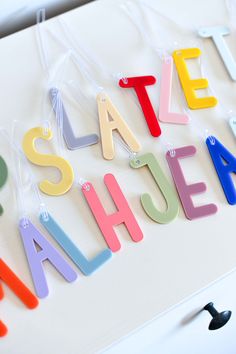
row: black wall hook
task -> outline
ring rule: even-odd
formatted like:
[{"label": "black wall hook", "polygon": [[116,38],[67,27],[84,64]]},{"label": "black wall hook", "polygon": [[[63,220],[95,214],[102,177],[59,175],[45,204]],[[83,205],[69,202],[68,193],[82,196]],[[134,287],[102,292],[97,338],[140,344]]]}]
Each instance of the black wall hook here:
[{"label": "black wall hook", "polygon": [[224,326],[229,320],[231,316],[232,312],[230,311],[224,311],[219,313],[215,308],[213,302],[209,302],[204,308],[204,310],[208,311],[211,315],[213,317],[209,325],[208,329],[211,330],[215,330],[220,328]]}]

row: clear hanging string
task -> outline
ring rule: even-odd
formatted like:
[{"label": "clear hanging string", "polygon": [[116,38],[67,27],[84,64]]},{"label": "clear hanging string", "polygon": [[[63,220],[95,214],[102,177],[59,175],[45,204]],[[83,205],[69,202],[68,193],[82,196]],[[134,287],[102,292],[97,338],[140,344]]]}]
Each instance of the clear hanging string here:
[{"label": "clear hanging string", "polygon": [[[63,130],[63,116],[62,107],[58,107],[50,106],[50,112],[46,114],[45,111],[46,103],[48,100],[48,93],[50,88],[54,87],[58,89],[58,95],[60,88],[62,82],[63,82],[67,65],[73,51],[69,50],[65,51],[65,53],[58,61],[54,66],[54,70],[53,71],[49,69],[48,57],[48,53],[47,48],[45,41],[45,34],[39,26],[38,31],[40,34],[39,39],[39,45],[41,56],[42,66],[47,69],[48,76],[47,85],[43,101],[43,117],[48,116],[48,120],[42,119],[42,125],[44,128],[44,134],[47,135],[48,134],[48,130],[52,128],[50,123],[52,114],[54,116],[54,108],[56,113],[57,141],[57,151],[60,156],[65,157],[67,151],[64,149]],[[37,14],[37,20],[39,25],[45,18],[45,9],[40,9]],[[62,104],[61,98],[54,101],[57,106]]]},{"label": "clear hanging string", "polygon": [[[171,56],[170,51],[164,47],[164,43],[170,42],[170,37],[166,37],[166,40],[159,40],[160,45],[157,45],[156,41],[152,35],[150,30],[144,25],[142,20],[141,15],[145,15],[145,9],[147,9],[152,12],[153,12],[161,18],[165,19],[169,23],[174,24],[175,28],[179,30],[179,26],[177,24],[146,4],[138,0],[135,4],[129,1],[121,5],[121,8],[129,18],[134,25],[135,25],[144,41],[147,42],[150,47],[158,56],[161,61],[168,61]],[[174,157],[175,155],[174,144],[162,136],[160,136],[158,140],[159,140],[165,152],[169,151],[171,156]],[[160,32],[160,37],[164,38],[165,34],[161,27]],[[179,45],[179,42],[175,41],[174,46]]]},{"label": "clear hanging string", "polygon": [[[24,168],[24,170],[26,170],[29,177],[29,183],[33,191],[34,196],[36,201],[39,206],[39,214],[41,214],[44,220],[47,221],[48,219],[48,212],[45,203],[44,203],[42,198],[37,184],[28,162],[24,154],[16,143],[14,143],[15,147],[14,149],[15,155],[14,153],[15,161],[15,165],[17,169],[16,172],[16,177],[17,179],[18,175],[20,180],[21,172],[22,171],[21,164]],[[19,122],[15,120],[13,125],[12,136],[12,140],[15,141],[15,134],[16,126]],[[21,179],[21,183],[19,187],[18,193],[21,193],[21,197],[24,201],[23,184]],[[20,156],[22,157],[20,160]]]},{"label": "clear hanging string", "polygon": [[46,13],[45,8],[41,8],[43,9],[39,9],[36,14],[36,32],[38,44],[38,47],[40,55],[41,64],[48,79],[50,79],[49,61],[48,60],[47,52],[45,48],[46,43],[45,45],[44,35],[42,31],[42,27],[41,25],[46,19]]},{"label": "clear hanging string", "polygon": [[[104,89],[101,86],[97,85],[97,83],[93,78],[89,70],[86,65],[74,51],[67,47],[66,43],[60,39],[52,33],[50,34],[58,41],[66,51],[66,59],[72,58],[77,65],[84,78],[88,80],[96,91],[96,92],[100,92]],[[52,105],[51,113],[55,112],[56,116],[57,130],[57,138],[60,154],[60,155],[65,156],[65,148],[63,136],[63,108],[62,101],[59,88]],[[75,179],[76,183],[87,190],[89,187],[86,180],[82,177],[77,175]],[[40,47],[42,54],[42,60],[47,60],[48,57],[46,51],[46,47],[44,44],[44,40],[41,33],[41,38]],[[48,62],[44,62],[44,67],[49,68]],[[65,60],[60,65],[65,68]],[[50,87],[52,84],[50,82]]]},{"label": "clear hanging string", "polygon": [[[185,35],[186,37],[186,31],[189,32],[189,28],[185,28],[173,20],[161,13],[153,7],[150,4],[140,0],[138,0],[135,2],[128,1],[123,4],[121,4],[121,8],[134,25],[135,25],[143,39],[158,55],[161,60],[165,59],[166,56],[169,57],[172,51],[178,47],[179,47],[181,43],[181,39]],[[146,17],[148,12],[154,14],[157,20],[158,26],[158,34],[159,32],[158,40],[155,39],[155,34],[154,36],[152,32]],[[178,38],[173,41],[172,36],[167,32],[166,28],[170,28],[172,27],[175,34]],[[191,40],[188,38],[189,46],[192,46]],[[161,20],[165,22],[165,26],[161,24]],[[146,23],[144,24],[143,18],[146,19]],[[186,42],[182,44],[186,46]],[[173,42],[173,45],[168,45]],[[157,41],[159,43],[157,46]],[[182,37],[180,35],[181,32]]]},{"label": "clear hanging string", "polygon": [[[187,106],[185,102],[185,98],[182,90],[177,72],[178,71],[174,68],[173,73],[174,71],[175,81],[178,86],[177,92],[180,93],[181,100],[184,106],[184,112],[189,118],[190,123],[190,127],[194,129],[198,136],[205,141],[207,137],[214,146],[215,140],[214,136],[212,136],[208,127],[203,127],[200,123],[193,119],[191,111]],[[180,28],[183,33],[186,30],[174,21],[161,14],[154,8],[148,4],[143,2],[142,0],[138,0],[138,3],[152,11],[157,15],[164,18],[167,21],[174,25],[176,31],[174,32],[179,32]],[[201,49],[200,41],[197,37],[189,43],[191,47],[197,47]],[[173,45],[173,50],[186,46],[186,44],[182,45],[180,40],[174,40]],[[205,77],[203,68],[204,68],[203,62],[201,57],[199,57],[198,60],[202,77]],[[191,26],[190,31],[197,35],[197,29],[195,26]],[[209,84],[208,91],[209,93],[214,92]],[[166,142],[165,145],[173,145]],[[174,152],[172,148],[172,156],[174,156]],[[161,57],[165,59],[165,54]],[[160,53],[160,48],[158,48],[158,49]],[[171,154],[171,149],[170,152]]]},{"label": "clear hanging string", "polygon": [[[48,49],[45,38],[45,32],[44,23],[46,19],[46,12],[44,7],[36,12],[36,35],[38,48],[40,57],[40,61],[46,78],[46,88],[42,100],[42,108],[41,113],[40,124],[43,128],[44,135],[48,135],[49,129],[51,129],[50,117],[53,112],[51,111],[48,115],[46,108],[46,103],[48,99],[48,87],[52,87],[54,81],[54,86],[59,86],[60,82],[63,78],[64,72],[60,69],[66,67],[66,64],[70,55],[70,52],[66,52],[58,61],[54,66],[53,69],[50,67],[48,53]],[[57,84],[55,82],[57,75],[58,77],[60,72],[62,77],[62,78],[59,78]],[[48,118],[46,119],[46,115]]]},{"label": "clear hanging string", "polygon": [[79,40],[79,34],[77,29],[77,34],[76,38],[66,22],[61,15],[57,19],[57,20],[60,26],[67,41],[71,47],[76,52],[80,53],[80,54],[89,67],[93,65],[96,69],[105,79],[109,79],[110,74],[109,74],[105,68],[94,55],[85,44],[80,41]]},{"label": "clear hanging string", "polygon": [[[61,37],[59,39],[49,28],[49,32],[53,38],[66,48],[74,51],[74,52],[79,54],[83,61],[83,65],[86,66],[87,71],[90,71],[90,76],[93,76],[91,66],[93,66],[96,70],[103,78],[103,80],[108,80],[112,79],[112,83],[115,79],[115,84],[117,84],[117,80],[121,80],[125,83],[127,83],[127,80],[121,72],[116,73],[112,73],[98,60],[86,46],[79,41],[78,36],[76,39],[65,20],[61,16],[58,18],[58,22],[62,30],[67,42],[62,40]],[[130,91],[128,97],[130,97],[135,105],[139,110],[141,109],[134,94]]]},{"label": "clear hanging string", "polygon": [[[233,110],[234,109],[228,109],[222,101],[218,99],[218,104],[223,113],[224,113],[225,119],[229,119],[236,115]],[[200,68],[200,69],[202,77],[206,77],[208,76],[205,68],[202,62],[201,61],[199,62]],[[218,97],[218,95],[216,93],[215,89],[211,88],[213,87],[209,85],[209,91],[213,96]]]},{"label": "clear hanging string", "polygon": [[61,15],[59,18],[58,16],[58,21],[61,27],[66,38],[74,50],[79,52],[82,55],[83,59],[87,64],[90,68],[93,65],[100,74],[101,75],[102,75],[105,80],[109,80],[111,78],[116,80],[119,79],[126,80],[126,79],[122,74],[121,72],[115,73],[111,73],[107,70],[105,66],[101,64],[101,63],[87,47],[79,41],[78,36],[77,36],[76,40],[73,34],[68,25],[62,17]]},{"label": "clear hanging string", "polygon": [[[50,110],[49,117],[47,121],[43,120],[42,124],[44,128],[44,133],[48,135],[48,129],[51,128],[50,121],[50,116],[56,112],[57,139],[58,144],[57,144],[59,155],[65,157],[65,152],[63,134],[63,116],[62,101],[60,95],[60,85],[53,83],[53,75],[50,75],[48,60],[47,48],[45,44],[45,39],[44,35],[39,28],[40,37],[39,45],[41,54],[41,58],[42,62],[44,68],[47,68],[48,74],[48,87],[44,97],[43,103],[45,108],[45,102],[48,101],[48,91],[53,87],[57,88],[57,93]],[[57,38],[56,39],[63,48],[65,52],[65,54],[57,65],[56,73],[60,70],[61,77],[60,82],[64,79],[66,66],[71,57],[81,69],[83,72],[85,77],[90,81],[95,88],[101,90],[101,87],[98,88],[86,66],[80,59],[79,57],[75,55],[74,51],[67,47],[65,43],[52,33],[53,39]],[[40,10],[37,15],[37,21],[45,20],[45,10]],[[54,75],[55,78],[55,72]]]},{"label": "clear hanging string", "polygon": [[19,214],[19,218],[23,221],[23,227],[27,228],[29,218],[25,201],[24,192],[24,185],[22,177],[22,165],[24,165],[24,169],[27,173],[28,181],[30,185],[33,189],[33,193],[35,196],[39,206],[39,211],[43,216],[46,220],[48,218],[48,214],[44,203],[42,199],[37,185],[34,181],[32,173],[25,156],[13,139],[12,140],[7,131],[4,128],[0,127],[0,133],[7,142],[11,148],[12,154],[13,154],[12,158],[15,170],[14,177],[14,181],[16,188],[16,195],[18,207]]},{"label": "clear hanging string", "polygon": [[[45,46],[46,46],[44,35],[42,27],[42,23],[45,22],[46,18],[46,13],[45,8],[44,8],[37,10],[36,17],[36,35],[37,41],[40,57],[41,64],[44,71],[45,77],[46,75],[46,79],[48,82],[51,78],[50,74],[48,57],[47,53],[48,53]],[[44,135],[47,135],[50,128],[50,124],[49,120],[45,119],[44,114],[44,104],[45,98],[43,98],[43,102],[42,117],[40,118],[41,124],[42,128],[43,126]]]},{"label": "clear hanging string", "polygon": [[236,1],[234,0],[225,0],[225,4],[229,17],[230,21],[230,25],[233,29],[234,32],[236,29]]},{"label": "clear hanging string", "polygon": [[59,43],[59,44],[63,49],[65,51],[70,53],[70,58],[84,77],[84,79],[89,81],[94,89],[100,91],[104,88],[103,87],[97,84],[96,80],[93,79],[93,76],[89,66],[83,58],[77,54],[75,50],[70,47],[67,42],[62,39],[62,38],[57,36],[54,32],[50,31],[49,32],[50,34],[53,39],[54,40]]},{"label": "clear hanging string", "polygon": [[[53,108],[55,112],[57,125],[57,129],[58,143],[60,146],[60,151],[62,156],[66,155],[66,150],[63,137],[63,113],[64,115],[63,109],[63,105],[60,92],[58,89],[55,96],[54,95],[53,104]],[[86,179],[83,177],[77,174],[75,178],[75,185],[79,185],[82,189],[84,189],[88,190],[89,186]],[[68,157],[65,158],[69,161]]]},{"label": "clear hanging string", "polygon": [[[74,49],[70,49],[71,51],[71,57],[77,65],[78,69],[83,77],[83,78],[89,82],[93,89],[95,96],[100,93],[106,94],[105,93],[104,88],[100,85],[98,83],[93,77],[90,69],[87,63],[76,53],[75,53]],[[114,140],[118,142],[128,153],[130,158],[137,155],[135,154],[121,138],[117,137],[114,137]],[[62,132],[63,116],[61,103],[57,106],[58,113],[56,114],[62,119],[57,120],[57,124],[59,125],[59,129],[61,133]],[[68,46],[66,42],[59,38],[53,33],[51,33],[52,37],[59,42],[64,49],[68,50]],[[84,97],[85,98],[83,91],[79,85],[77,85],[76,88],[77,92],[78,92],[80,97]],[[79,177],[79,185],[83,185],[85,180],[83,178]],[[62,101],[61,100],[59,96],[58,95],[58,100]],[[89,103],[88,101],[88,105],[89,107]]]},{"label": "clear hanging string", "polygon": [[65,82],[65,86],[67,87],[70,94],[66,94],[67,98],[77,105],[77,108],[81,111],[81,115],[84,116],[88,115],[94,119],[96,118],[96,115],[94,107],[96,107],[95,104],[94,100],[90,99],[86,95],[84,91],[80,90],[80,84],[74,81],[68,81],[70,82]]},{"label": "clear hanging string", "polygon": [[[139,3],[139,2],[134,3],[129,1],[126,2],[120,5],[121,10],[124,12],[129,19],[135,26],[143,39],[144,42],[157,53],[159,58],[163,61],[164,57],[169,55],[165,48],[164,49],[164,44],[163,42],[161,46],[158,46],[154,40],[152,39],[152,35],[146,26],[144,26],[141,16],[142,15],[144,15],[144,12]],[[139,9],[139,16],[138,13],[138,7]]]},{"label": "clear hanging string", "polygon": [[[218,99],[218,97],[219,97],[216,93],[215,89],[213,89],[212,85],[209,84],[208,90],[213,96],[217,97],[218,103],[216,109],[218,109],[223,113],[224,119],[227,123],[236,138],[236,115],[235,111],[231,108],[228,108],[225,104],[221,99]],[[236,1],[234,0],[225,0],[225,3],[230,20],[230,24],[233,29],[233,31],[236,31]],[[207,72],[205,68],[205,64],[203,64],[203,60],[199,57],[199,63],[202,77],[208,77]],[[195,27],[196,32],[197,34],[199,29],[195,26]]]}]

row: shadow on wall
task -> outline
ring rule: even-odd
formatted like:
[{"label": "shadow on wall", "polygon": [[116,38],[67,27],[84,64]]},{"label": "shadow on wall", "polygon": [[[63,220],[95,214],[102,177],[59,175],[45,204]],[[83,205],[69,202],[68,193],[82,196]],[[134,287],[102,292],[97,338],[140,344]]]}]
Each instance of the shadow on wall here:
[{"label": "shadow on wall", "polygon": [[26,0],[8,1],[0,0],[0,38],[7,36],[32,25],[36,24],[36,13],[38,9],[42,8],[46,8],[46,18],[48,19],[85,4],[95,0],[40,0],[34,1]]}]

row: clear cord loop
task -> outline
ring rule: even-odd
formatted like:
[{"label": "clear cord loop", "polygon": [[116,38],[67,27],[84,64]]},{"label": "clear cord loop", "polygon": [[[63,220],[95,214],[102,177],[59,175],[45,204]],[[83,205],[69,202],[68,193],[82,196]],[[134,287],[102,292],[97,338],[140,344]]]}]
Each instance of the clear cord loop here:
[{"label": "clear cord loop", "polygon": [[[168,54],[166,50],[163,45],[160,47],[156,45],[156,42],[152,40],[151,34],[148,33],[146,26],[144,26],[142,21],[141,18],[142,12],[143,14],[142,4],[138,2],[135,4],[136,8],[135,10],[134,4],[130,1],[127,1],[127,2],[120,5],[121,10],[122,10],[135,26],[138,30],[143,39],[143,41],[148,43],[148,44],[158,55],[161,60]],[[139,6],[139,10],[140,14],[138,16],[138,4]]]},{"label": "clear cord loop", "polygon": [[162,145],[165,152],[165,153],[169,152],[171,157],[175,157],[176,153],[173,143],[172,143],[168,141],[162,136],[159,137],[159,138],[161,145]]},{"label": "clear cord loop", "polygon": [[[102,94],[102,99],[106,101],[106,93],[103,87],[94,79],[90,67],[91,59],[94,64],[98,64],[99,68],[101,66],[93,57],[92,59],[90,54],[90,58],[87,50],[82,49],[83,55],[78,55],[75,50],[78,46],[74,45],[74,41],[69,34],[68,28],[65,22],[60,18],[60,24],[62,25],[67,38],[72,47],[72,48],[60,37],[56,36],[53,32],[50,32],[51,35],[65,50],[70,51],[70,56],[71,58],[77,66],[81,74],[84,78],[86,80],[90,83],[94,90],[96,95],[98,94]],[[58,97],[57,101],[57,114],[58,138],[60,135],[60,139],[62,139],[63,117],[62,107],[60,97]],[[115,140],[128,152],[130,157],[134,156],[134,151],[133,153],[121,138],[115,137]],[[78,84],[75,88],[79,91],[79,95],[82,97],[84,96],[83,92],[80,86]],[[127,82],[127,78],[121,75],[124,82]],[[60,143],[61,147],[62,145],[61,141]]]},{"label": "clear cord loop", "polygon": [[234,30],[236,29],[236,4],[235,0],[225,0],[225,3],[230,20],[230,23]]},{"label": "clear cord loop", "polygon": [[[15,169],[15,174],[14,179],[16,187],[17,197],[18,208],[21,221],[22,219],[22,225],[25,229],[28,225],[29,218],[28,215],[26,205],[24,197],[24,184],[22,178],[22,163],[24,166],[24,170],[26,170],[28,175],[30,184],[38,201],[39,205],[40,212],[42,212],[45,218],[48,218],[48,213],[46,209],[45,205],[42,200],[37,184],[34,182],[32,173],[25,156],[18,146],[16,144],[10,137],[8,133],[4,128],[0,127],[0,132],[5,139],[9,144],[12,150],[13,154],[13,158]],[[13,122],[16,124],[16,121]],[[13,130],[14,133],[14,127]]]}]

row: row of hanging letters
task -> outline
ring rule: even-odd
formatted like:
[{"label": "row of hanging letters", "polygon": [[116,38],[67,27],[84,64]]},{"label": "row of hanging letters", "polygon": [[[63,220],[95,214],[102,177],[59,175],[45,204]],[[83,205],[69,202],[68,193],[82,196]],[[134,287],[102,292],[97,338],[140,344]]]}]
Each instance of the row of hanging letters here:
[{"label": "row of hanging letters", "polygon": [[[104,182],[118,210],[112,214],[107,215],[93,186],[90,182],[85,182],[82,187],[82,192],[108,246],[92,259],[88,260],[49,213],[39,215],[39,221],[84,275],[91,274],[110,259],[113,252],[117,252],[121,247],[120,242],[114,230],[114,226],[124,223],[133,241],[138,242],[143,239],[143,233],[115,177],[111,174],[105,174]],[[154,76],[144,76],[124,78],[119,81],[120,87],[134,89],[150,132],[153,137],[161,136],[161,130],[158,121],[179,124],[188,124],[188,115],[170,112],[172,73],[174,60],[180,81],[189,109],[198,109],[214,107],[217,103],[217,99],[211,96],[198,98],[196,94],[196,90],[209,87],[206,79],[191,79],[186,65],[185,59],[200,57],[201,51],[197,48],[175,50],[173,57],[169,56],[163,59],[160,103],[158,120],[145,87],[155,84],[156,80]],[[19,223],[19,228],[37,296],[33,294],[2,259],[0,259],[0,278],[30,310],[38,306],[38,298],[45,298],[48,294],[48,287],[45,273],[43,267],[43,261],[49,260],[66,281],[71,282],[76,280],[77,274],[63,256],[42,234],[29,219],[22,218]],[[23,140],[23,151],[30,162],[40,166],[51,166],[57,168],[61,173],[61,180],[57,183],[53,183],[48,180],[40,182],[39,187],[42,192],[52,196],[58,196],[68,192],[73,183],[74,177],[73,168],[67,160],[59,156],[39,153],[34,145],[37,139],[51,140],[53,132],[49,129],[46,133],[42,127],[35,127],[26,133]],[[169,223],[175,219],[179,211],[179,202],[173,189],[161,168],[152,152],[136,156],[129,162],[131,167],[137,169],[147,167],[166,201],[166,211],[161,212],[157,209],[151,196],[145,192],[141,197],[141,204],[148,217],[155,222],[164,224]],[[209,204],[195,207],[191,197],[206,190],[206,184],[201,182],[188,185],[178,160],[196,155],[196,148],[192,146],[185,146],[167,152],[166,157],[180,201],[186,216],[190,220],[211,215],[217,213],[217,205]],[[112,102],[107,94],[101,92],[97,97],[101,142],[104,159],[113,160],[115,152],[112,131],[116,130],[132,152],[138,153],[142,147]],[[206,138],[206,144],[228,203],[232,205],[236,204],[236,191],[230,174],[236,172],[236,159],[226,147],[212,135]],[[97,133],[78,138],[74,134],[63,106],[63,134],[67,147],[72,150],[98,143]],[[226,34],[221,27],[215,27],[214,31],[209,28],[201,29],[200,35],[213,38],[231,76],[235,81],[234,67],[229,59],[230,53],[222,50],[223,36]],[[7,180],[8,169],[4,159],[0,156],[0,188],[4,186]],[[58,89],[54,88],[49,91],[52,103],[58,98]],[[0,336],[4,336],[7,332],[7,326],[0,320]],[[0,283],[0,300],[5,296]],[[5,211],[0,204],[0,216]],[[36,245],[40,246],[40,251],[37,250]]]}]

